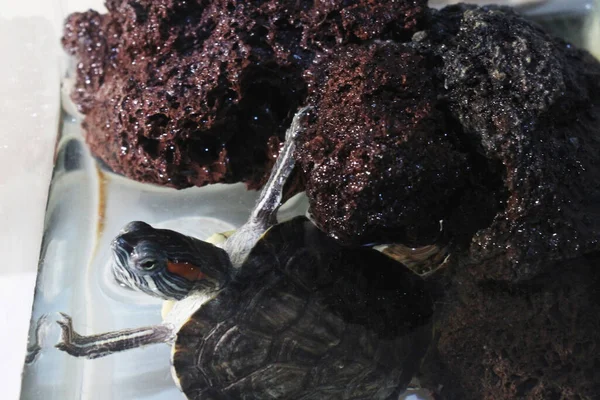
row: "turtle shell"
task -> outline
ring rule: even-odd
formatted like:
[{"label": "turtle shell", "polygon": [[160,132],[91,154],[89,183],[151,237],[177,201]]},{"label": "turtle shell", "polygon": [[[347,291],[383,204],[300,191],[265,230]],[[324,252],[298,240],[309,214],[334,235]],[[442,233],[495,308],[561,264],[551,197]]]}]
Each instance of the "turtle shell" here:
[{"label": "turtle shell", "polygon": [[199,400],[244,399],[320,399],[397,399],[414,375],[431,339],[432,302],[423,280],[401,264],[373,249],[342,247],[317,229],[305,218],[301,217],[272,227],[255,246],[235,279],[214,298],[197,310],[178,332],[173,353],[172,364],[181,389],[189,399]]}]

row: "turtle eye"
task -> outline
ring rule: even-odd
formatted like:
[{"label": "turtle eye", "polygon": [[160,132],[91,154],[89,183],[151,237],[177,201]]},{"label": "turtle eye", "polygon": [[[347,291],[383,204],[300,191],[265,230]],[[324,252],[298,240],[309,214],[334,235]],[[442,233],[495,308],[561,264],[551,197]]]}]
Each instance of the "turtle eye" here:
[{"label": "turtle eye", "polygon": [[145,260],[138,263],[138,264],[141,269],[145,271],[150,271],[154,270],[157,266],[158,264],[156,260],[152,259],[147,259]]}]

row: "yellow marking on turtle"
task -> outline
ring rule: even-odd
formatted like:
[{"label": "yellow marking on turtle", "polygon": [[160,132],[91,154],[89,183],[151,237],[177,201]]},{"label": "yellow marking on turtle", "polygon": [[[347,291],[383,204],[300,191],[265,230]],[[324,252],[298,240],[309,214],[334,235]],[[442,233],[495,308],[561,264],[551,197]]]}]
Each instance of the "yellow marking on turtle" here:
[{"label": "yellow marking on turtle", "polygon": [[219,233],[215,233],[205,240],[207,242],[215,245],[224,243],[227,239],[235,233],[235,230],[232,230],[228,231]]},{"label": "yellow marking on turtle", "polygon": [[165,320],[167,316],[170,312],[177,301],[175,300],[165,300],[162,305],[161,312],[162,321],[163,320]]}]

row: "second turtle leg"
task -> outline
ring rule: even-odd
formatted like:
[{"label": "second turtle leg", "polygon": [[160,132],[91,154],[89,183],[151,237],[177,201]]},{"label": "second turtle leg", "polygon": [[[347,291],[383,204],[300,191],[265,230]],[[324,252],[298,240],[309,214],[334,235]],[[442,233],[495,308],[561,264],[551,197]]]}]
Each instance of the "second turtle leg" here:
[{"label": "second turtle leg", "polygon": [[255,206],[247,222],[226,241],[223,247],[226,252],[230,255],[233,266],[239,268],[251,250],[264,232],[271,226],[276,223],[276,212],[280,205],[284,186],[295,165],[294,155],[297,137],[301,127],[301,119],[311,107],[304,107],[295,114],[290,127],[286,133],[285,143],[272,170],[269,178],[262,190]]},{"label": "second turtle leg", "polygon": [[288,178],[294,167],[295,162],[294,155],[296,147],[298,134],[301,128],[301,119],[311,107],[304,107],[297,112],[294,116],[291,124],[286,132],[285,143],[274,165],[270,176],[262,191],[249,219],[249,222],[264,223],[271,225],[276,222],[274,217],[279,206],[282,198],[283,188]]}]

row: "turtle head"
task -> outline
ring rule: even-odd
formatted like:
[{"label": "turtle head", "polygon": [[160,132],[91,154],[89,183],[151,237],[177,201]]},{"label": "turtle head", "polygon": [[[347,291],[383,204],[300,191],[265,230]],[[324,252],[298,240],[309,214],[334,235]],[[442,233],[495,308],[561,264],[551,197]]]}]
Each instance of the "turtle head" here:
[{"label": "turtle head", "polygon": [[231,276],[232,268],[227,252],[209,243],[167,229],[156,229],[143,222],[135,221],[125,226],[113,240],[111,244],[113,259],[112,269],[114,277],[120,284],[136,290],[140,290],[147,294],[169,300],[181,300],[193,289],[203,291],[218,290],[228,282]]}]

